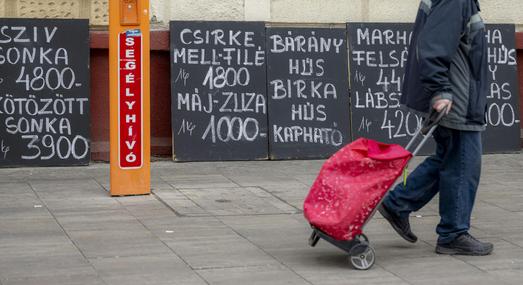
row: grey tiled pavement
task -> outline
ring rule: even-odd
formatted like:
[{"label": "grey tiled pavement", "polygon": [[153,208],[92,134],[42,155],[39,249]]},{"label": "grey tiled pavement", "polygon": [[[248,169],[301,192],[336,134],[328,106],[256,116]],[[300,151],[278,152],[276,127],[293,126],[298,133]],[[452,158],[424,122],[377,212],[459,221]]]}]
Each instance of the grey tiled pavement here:
[{"label": "grey tiled pavement", "polygon": [[412,217],[413,229],[421,239],[417,244],[410,244],[400,239],[378,214],[368,225],[366,231],[376,251],[377,263],[369,272],[350,269],[347,254],[322,241],[313,249],[307,245],[309,229],[301,211],[302,202],[323,161],[293,161],[193,163],[154,162],[152,168],[153,196],[109,197],[108,164],[94,164],[88,167],[70,168],[29,168],[0,170],[0,284],[53,284],[180,284],[184,285],[211,284],[409,284],[523,284],[523,154],[508,154],[484,156],[483,176],[473,217],[472,234],[496,244],[494,254],[487,257],[462,257],[440,256],[434,253],[436,237],[434,229],[438,221],[436,200]]}]

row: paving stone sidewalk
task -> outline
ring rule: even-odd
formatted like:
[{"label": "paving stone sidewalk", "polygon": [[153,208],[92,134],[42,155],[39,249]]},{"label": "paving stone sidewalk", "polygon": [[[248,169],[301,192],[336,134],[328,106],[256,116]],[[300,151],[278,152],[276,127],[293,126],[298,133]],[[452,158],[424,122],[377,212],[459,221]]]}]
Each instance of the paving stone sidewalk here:
[{"label": "paving stone sidewalk", "polygon": [[434,229],[438,221],[436,200],[412,218],[413,229],[421,239],[417,244],[410,244],[400,239],[378,214],[365,229],[376,251],[377,263],[369,272],[350,269],[347,254],[322,241],[313,249],[306,242],[310,231],[302,215],[302,203],[323,161],[224,162],[214,163],[191,163],[155,162],[152,166],[152,196],[110,197],[107,191],[109,187],[108,165],[96,163],[88,167],[0,169],[0,285],[21,284],[55,285],[64,284],[175,284],[186,285],[209,284],[319,284],[523,284],[523,154],[484,155],[483,176],[473,217],[473,235],[495,243],[495,253],[487,257],[456,257],[435,255],[434,251],[436,236]]}]

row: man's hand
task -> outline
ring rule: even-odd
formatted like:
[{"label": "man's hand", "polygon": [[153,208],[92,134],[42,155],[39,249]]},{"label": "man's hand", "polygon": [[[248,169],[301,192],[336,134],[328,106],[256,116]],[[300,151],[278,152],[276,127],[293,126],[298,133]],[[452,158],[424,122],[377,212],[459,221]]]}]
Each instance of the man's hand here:
[{"label": "man's hand", "polygon": [[444,108],[447,107],[446,112],[447,115],[450,111],[452,107],[452,101],[451,101],[447,99],[441,99],[434,102],[433,107],[437,112],[439,112],[443,111]]}]

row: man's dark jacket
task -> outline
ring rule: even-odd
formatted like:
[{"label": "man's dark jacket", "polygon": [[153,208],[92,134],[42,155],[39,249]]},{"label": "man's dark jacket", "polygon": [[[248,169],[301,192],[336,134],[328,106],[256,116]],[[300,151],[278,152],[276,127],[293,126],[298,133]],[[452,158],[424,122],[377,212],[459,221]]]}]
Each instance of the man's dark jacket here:
[{"label": "man's dark jacket", "polygon": [[414,28],[405,77],[401,102],[410,109],[426,114],[437,99],[448,99],[454,102],[451,111],[440,124],[451,129],[474,131],[480,131],[485,129],[485,112],[486,108],[488,64],[485,26],[479,14],[480,8],[477,0],[422,0]]}]

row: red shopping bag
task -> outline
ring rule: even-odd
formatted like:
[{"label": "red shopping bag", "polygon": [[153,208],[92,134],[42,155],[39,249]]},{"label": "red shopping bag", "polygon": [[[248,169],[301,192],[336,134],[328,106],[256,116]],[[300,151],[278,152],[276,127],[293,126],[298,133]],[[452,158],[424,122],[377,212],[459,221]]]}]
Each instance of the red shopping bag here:
[{"label": "red shopping bag", "polygon": [[357,140],[341,149],[325,162],[304,203],[304,215],[311,224],[336,240],[351,240],[356,236],[362,233],[362,228],[368,218],[392,185],[397,179],[412,156],[410,152],[398,145],[383,144],[372,140],[362,138]]}]

